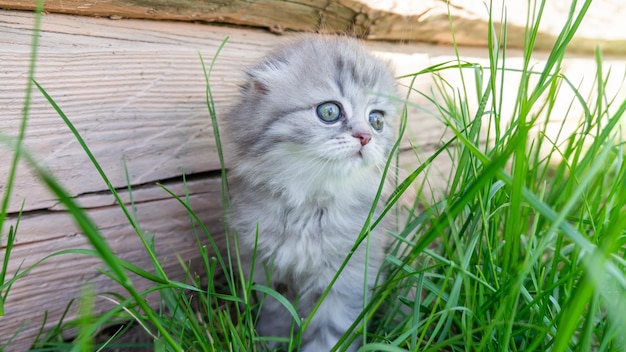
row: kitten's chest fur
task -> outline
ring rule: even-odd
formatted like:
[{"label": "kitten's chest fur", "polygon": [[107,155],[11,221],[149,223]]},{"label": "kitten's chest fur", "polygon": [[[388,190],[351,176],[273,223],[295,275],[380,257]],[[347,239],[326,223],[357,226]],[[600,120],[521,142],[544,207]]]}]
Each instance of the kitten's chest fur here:
[{"label": "kitten's chest fur", "polygon": [[[299,282],[308,278],[322,279],[319,285],[324,285],[333,276],[352,248],[367,218],[375,193],[375,187],[371,190],[363,191],[352,189],[350,196],[339,191],[334,195],[323,192],[312,193],[306,201],[298,204],[290,204],[285,194],[275,194],[259,191],[248,193],[234,202],[235,210],[239,217],[248,221],[239,221],[239,237],[248,250],[256,248],[256,255],[272,272],[273,279],[291,281],[297,277]],[[352,261],[361,263],[360,268],[365,265],[364,255],[356,255]],[[378,245],[374,252],[382,250],[383,245]],[[361,246],[356,252],[362,252],[365,246]],[[376,239],[382,236],[371,236]],[[258,239],[256,228],[258,223]]]}]

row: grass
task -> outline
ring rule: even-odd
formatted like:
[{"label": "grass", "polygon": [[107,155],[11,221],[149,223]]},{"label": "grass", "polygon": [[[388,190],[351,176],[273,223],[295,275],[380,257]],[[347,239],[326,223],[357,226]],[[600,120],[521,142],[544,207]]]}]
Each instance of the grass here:
[{"label": "grass", "polygon": [[[522,68],[507,69],[506,29],[498,31],[490,18],[489,65],[462,62],[460,47],[455,61],[439,64],[405,77],[411,82],[430,78],[433,90],[421,93],[408,86],[409,94],[419,94],[431,103],[426,109],[449,130],[440,147],[400,182],[387,207],[390,212],[407,189],[413,188],[419,196],[406,211],[410,214],[393,235],[397,239],[382,268],[386,274],[353,329],[365,343],[361,351],[626,351],[626,170],[622,124],[626,102],[617,101],[604,90],[608,77],[599,50],[596,54],[595,91],[583,93],[561,73],[566,50],[591,1],[572,7],[570,16],[543,67],[532,66],[533,48],[545,2],[538,2],[528,15]],[[217,244],[187,202],[165,189],[187,209],[196,230],[208,285],[203,287],[200,277],[190,271],[183,283],[169,278],[154,255],[154,242],[145,236],[130,209],[121,200],[67,116],[42,87],[35,83],[76,137],[120,205],[154,263],[154,270],[146,271],[116,257],[92,221],[51,174],[39,167],[32,156],[22,149],[23,132],[17,139],[1,138],[13,150],[15,163],[21,159],[30,163],[50,190],[62,201],[94,248],[70,250],[52,255],[79,254],[101,257],[107,276],[125,289],[125,294],[105,296],[119,304],[106,314],[93,314],[94,294],[88,287],[78,302],[80,314],[78,321],[61,321],[33,345],[33,350],[97,350],[115,347],[117,335],[104,342],[95,341],[96,332],[106,325],[132,319],[153,337],[155,351],[261,351],[264,341],[254,333],[254,308],[265,295],[279,296],[271,288],[247,281],[240,272],[230,270],[238,255],[229,251],[212,255],[203,242],[218,251]],[[6,269],[19,225],[9,228],[0,282],[0,317],[12,284],[35,266],[9,274]],[[427,181],[416,181],[443,157],[451,158],[453,167],[441,192]],[[579,121],[572,133],[566,134],[562,125],[555,135],[547,121]],[[8,199],[14,176],[12,172],[4,194],[0,219],[0,234],[6,219]],[[574,96],[569,105],[583,111],[581,116],[555,108],[563,96]],[[138,291],[130,278],[132,273],[155,283],[148,291]],[[214,124],[216,119],[209,79],[215,56],[206,73],[208,106]],[[162,299],[159,308],[148,306],[142,297],[156,291]],[[517,92],[504,91],[506,79],[522,77]],[[76,340],[63,341],[61,331],[77,328]],[[506,94],[515,94],[515,107],[504,106]],[[31,81],[36,61],[37,42],[33,43]],[[22,131],[28,122],[28,97],[23,116]],[[296,331],[288,346],[296,347],[300,341]],[[500,22],[506,22],[506,14],[494,14]],[[451,84],[455,76],[462,85]],[[380,219],[371,219],[372,227]]]}]

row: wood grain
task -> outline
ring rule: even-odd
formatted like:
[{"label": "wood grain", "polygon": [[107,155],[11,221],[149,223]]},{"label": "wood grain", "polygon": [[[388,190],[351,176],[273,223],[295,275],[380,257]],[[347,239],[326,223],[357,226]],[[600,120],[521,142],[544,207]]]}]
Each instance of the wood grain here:
[{"label": "wood grain", "polygon": [[[212,129],[204,98],[205,86],[199,53],[209,62],[225,37],[230,38],[220,55],[212,73],[212,89],[219,118],[232,102],[237,93],[241,69],[288,37],[282,38],[266,32],[174,22],[125,21],[46,14],[43,23],[35,77],[76,126],[112,182],[128,203],[124,165],[127,169],[141,223],[145,231],[156,236],[157,251],[173,279],[183,279],[175,254],[197,265],[199,256],[187,215],[176,201],[154,185],[156,181],[177,179],[184,172],[198,178],[187,185],[196,210],[216,236],[221,239],[219,181],[210,175],[219,169]],[[119,256],[149,270],[151,265],[137,237],[78,144],[60,118],[39,93],[34,93],[25,145],[62,182],[98,225],[103,235]],[[98,292],[111,291],[119,292],[119,287],[95,270],[102,265],[97,258],[65,255],[48,259],[13,286],[6,304],[6,315],[0,318],[1,344],[24,324],[29,323],[9,348],[16,351],[25,350],[32,341],[47,309],[50,322],[54,323],[71,300],[77,298],[84,283],[93,283]],[[15,224],[16,212],[24,201],[24,211],[7,273],[14,274],[21,263],[23,268],[56,251],[90,247],[71,219],[29,170],[21,165],[11,202],[9,225]],[[14,136],[17,132],[23,106],[31,39],[32,13],[0,11],[0,111],[0,132]],[[413,115],[416,120],[423,116],[420,144],[428,149],[436,145],[444,128],[436,119],[423,113]],[[414,54],[422,49],[401,46],[396,49],[400,55],[415,71],[427,66],[431,59],[427,54]],[[0,158],[0,179],[6,180],[12,151],[3,148]],[[381,43],[371,47],[381,55],[391,55],[396,47]],[[172,181],[172,186],[179,195],[185,194],[180,181]],[[4,256],[5,232],[0,243],[0,256]],[[106,302],[98,302],[100,310],[110,307]],[[139,288],[146,288],[149,283],[138,281]]]},{"label": "wood grain", "polygon": [[[47,15],[44,19],[35,79],[52,97],[77,128],[115,187],[126,186],[124,161],[128,169],[131,184],[145,184],[180,175],[183,171],[190,174],[219,169],[215,143],[205,99],[205,83],[199,53],[209,63],[223,39],[230,37],[213,68],[211,86],[219,119],[236,97],[242,69],[282,41],[287,39],[264,32],[173,22],[120,21],[69,16]],[[79,145],[61,119],[39,92],[34,92],[26,138],[26,147],[63,182],[74,196],[105,190],[105,186]],[[30,48],[32,18],[29,13],[13,12],[0,12],[0,31],[9,34],[0,38],[0,82],[0,108],[4,117],[0,120],[0,130],[15,137],[21,118]],[[53,206],[56,202],[26,167],[21,167],[9,211],[16,212],[24,200],[24,210],[45,209]],[[432,59],[429,55],[419,53],[429,50],[428,46],[397,46],[373,43],[371,48],[388,57],[397,56],[396,64],[402,64],[404,70],[419,70],[429,65]],[[420,145],[438,143],[443,128],[437,119],[416,109],[411,119],[420,120]],[[0,156],[0,165],[9,165],[12,153],[2,152]],[[9,167],[0,167],[0,179],[6,179]],[[427,82],[420,81],[417,86],[424,88]]]},{"label": "wood grain", "polygon": [[[84,255],[64,254],[47,259],[38,265],[27,275],[16,281],[12,287],[5,303],[5,316],[0,318],[0,345],[24,326],[9,347],[9,351],[27,350],[43,321],[44,311],[48,311],[48,326],[53,326],[60,318],[64,310],[71,301],[80,296],[81,289],[90,284],[97,293],[115,292],[128,296],[117,284],[96,270],[104,268],[99,258]],[[174,280],[184,280],[185,273],[179,262],[179,257],[190,265],[191,273],[205,276],[196,237],[211,251],[206,235],[199,229],[194,230],[186,210],[174,199],[157,186],[148,186],[133,191],[138,221],[146,238],[154,238],[154,246],[158,258],[168,276]],[[47,211],[26,214],[20,221],[16,245],[12,251],[8,269],[9,278],[19,271],[23,271],[44,257],[62,250],[91,247],[71,218],[63,211]],[[153,272],[153,266],[143,245],[118,206],[112,204],[112,197],[103,194],[80,200],[87,209],[87,213],[99,227],[100,232],[117,256],[149,271]],[[213,177],[193,180],[187,183],[192,208],[209,229],[216,242],[223,247],[224,239],[221,223],[222,213],[219,191],[220,179]],[[165,186],[180,197],[185,197],[185,188],[182,182],[171,182]],[[134,275],[133,282],[138,290],[144,290],[155,285]],[[112,308],[112,303],[100,298],[96,301],[96,310],[100,312]],[[66,318],[72,319],[76,313],[74,305]],[[158,305],[158,297],[151,296],[150,304]],[[128,192],[121,192],[122,198],[128,199]],[[5,257],[4,249],[0,249],[0,257]],[[14,217],[9,221],[14,223]]]},{"label": "wood grain", "polygon": [[[123,0],[110,0],[87,2],[80,0],[49,0],[44,3],[47,12],[115,18],[131,18],[161,20],[196,21],[261,27],[277,33],[287,30],[339,33],[350,33],[372,40],[416,41],[429,43],[448,44],[453,42],[451,25],[454,29],[454,40],[460,45],[488,46],[489,13],[482,0],[423,0],[417,1],[395,0],[339,0],[335,1],[321,0],[300,1],[296,0],[233,0],[229,1],[215,0],[198,1],[190,0],[149,0],[145,1]],[[570,50],[592,54],[596,47],[602,48],[606,54],[626,54],[626,32],[622,18],[626,13],[626,7],[621,0],[605,0],[592,5],[579,30],[579,35],[572,40]],[[502,18],[506,18],[508,47],[522,48],[524,44],[526,15],[528,11],[528,1],[505,0],[493,4],[492,16],[496,33],[500,32]],[[544,8],[542,21],[535,44],[535,50],[550,50],[561,29],[566,25],[570,4],[566,2],[547,2]],[[0,8],[11,9],[34,10],[36,0],[0,0]]]}]

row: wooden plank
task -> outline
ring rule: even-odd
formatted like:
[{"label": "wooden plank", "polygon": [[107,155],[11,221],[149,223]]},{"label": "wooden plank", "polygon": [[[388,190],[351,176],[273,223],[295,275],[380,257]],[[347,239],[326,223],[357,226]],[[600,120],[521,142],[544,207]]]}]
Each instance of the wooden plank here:
[{"label": "wooden plank", "polygon": [[[26,212],[22,215],[22,220],[19,224],[19,235],[16,239],[17,245],[50,240],[71,236],[80,232],[78,228],[58,203],[49,208],[51,209]],[[185,183],[178,181],[171,181],[164,183],[164,187],[180,197],[185,197],[186,192],[192,196],[205,198],[207,202],[213,202],[215,208],[210,211],[220,210],[221,190],[221,183],[213,176],[200,176],[193,178]],[[108,213],[118,206],[114,197],[107,191],[83,195],[76,198],[77,203],[84,209],[90,210],[93,219],[101,229],[118,226],[122,222],[120,216],[124,215],[120,209],[114,217]],[[165,190],[155,184],[132,188],[132,198],[135,204],[144,204],[143,207],[147,209],[145,204],[152,204],[151,207],[158,207],[154,204],[159,202],[168,201],[173,198]],[[126,189],[118,190],[120,198],[130,211],[130,194]],[[171,221],[182,221],[182,225],[187,223],[188,218],[175,218],[173,214],[169,217]],[[9,226],[16,224],[16,214],[9,216],[8,221]],[[152,232],[157,232],[158,226],[147,221],[146,225],[150,227]],[[6,236],[3,236],[1,246],[6,245]],[[216,220],[212,216],[210,220]]]},{"label": "wooden plank", "polygon": [[[79,297],[81,289],[87,284],[93,285],[95,292],[123,292],[116,284],[95,269],[104,267],[99,259],[81,255],[62,255],[48,259],[37,266],[32,272],[16,281],[11,290],[5,305],[6,315],[0,318],[0,345],[26,324],[9,348],[14,351],[27,350],[43,321],[44,311],[48,311],[48,327],[58,322],[65,308],[71,300]],[[147,237],[154,236],[157,256],[169,277],[175,280],[184,280],[184,273],[178,261],[178,256],[191,266],[193,273],[205,275],[194,232],[186,211],[178,202],[155,185],[134,191],[137,215],[142,228]],[[21,220],[17,236],[18,241],[11,255],[8,271],[10,278],[20,266],[22,270],[48,255],[64,249],[91,247],[69,216],[61,211],[28,213]],[[144,248],[119,207],[110,204],[110,197],[104,195],[87,200],[91,207],[86,213],[98,224],[101,234],[119,257],[152,272],[153,267]],[[223,247],[223,229],[221,225],[222,210],[219,200],[219,178],[212,177],[190,181],[187,188],[194,193],[190,198],[190,204],[219,244]],[[173,192],[184,197],[184,186],[180,182],[167,185]],[[97,311],[109,310],[113,304],[99,298],[96,304]],[[150,283],[135,276],[133,280],[139,290],[148,289]],[[204,245],[208,245],[205,235],[199,230],[198,235]],[[157,297],[152,297],[150,303],[156,306],[159,302]],[[75,317],[74,306],[67,319]],[[4,249],[0,249],[0,257],[4,257]],[[128,198],[128,194],[121,193],[124,198]]]},{"label": "wooden plank", "polygon": [[[125,187],[122,157],[126,158],[132,185],[141,185],[134,194],[140,213],[155,215],[142,218],[142,224],[168,240],[161,242],[166,249],[171,247],[172,234],[188,234],[186,215],[168,209],[178,206],[161,191],[148,185],[156,181],[180,175],[182,169],[191,174],[218,169],[214,143],[203,97],[204,84],[197,54],[202,49],[209,58],[226,35],[232,38],[215,67],[213,92],[217,100],[218,113],[224,112],[235,96],[240,69],[277,44],[276,37],[268,33],[208,27],[195,24],[158,24],[140,21],[117,21],[48,15],[44,21],[37,77],[77,126],[116,187]],[[102,228],[103,234],[121,258],[132,258],[132,263],[149,268],[138,241],[109,196],[101,193],[105,187],[60,119],[40,96],[35,95],[26,144],[65,185]],[[55,322],[70,300],[77,297],[84,282],[95,282],[97,291],[115,291],[115,287],[93,269],[99,264],[96,259],[64,256],[47,261],[13,287],[7,306],[7,315],[0,322],[0,336],[11,336],[24,321],[30,323],[11,346],[16,350],[26,349],[39,326],[44,309],[49,309],[49,322]],[[21,170],[13,202],[13,211],[25,197],[27,211],[21,223],[17,243],[11,262],[10,274],[22,260],[27,265],[57,250],[86,246],[85,241],[70,219],[59,208],[58,203],[27,170]],[[2,32],[11,34],[0,38],[3,67],[0,100],[9,117],[0,121],[2,131],[16,134],[23,97],[21,93],[25,84],[26,66],[29,51],[31,15],[5,12],[1,16]],[[218,186],[215,182],[206,190],[192,183],[188,186],[193,199],[211,203],[199,208],[214,210]],[[178,251],[184,259],[198,260],[193,243],[188,242]],[[1,153],[0,177],[6,178],[9,153]],[[167,262],[176,279],[182,274],[173,270],[178,267],[170,258]],[[214,218],[206,221],[210,228],[219,228],[219,222]],[[443,130],[437,120],[432,118],[433,131]],[[440,136],[433,132],[428,139],[434,144]],[[420,55],[417,62],[429,61],[428,55]]]},{"label": "wooden plank", "polygon": [[[198,52],[210,61],[224,37],[231,37],[216,62],[212,76],[212,88],[219,119],[235,99],[242,69],[284,39],[265,32],[182,23],[149,22],[135,20],[115,21],[104,19],[51,15],[44,16],[36,78],[77,127],[115,187],[125,187],[124,164],[125,159],[132,184],[143,184],[180,175],[183,170],[189,174],[219,169],[210,120],[205,101],[205,84]],[[69,189],[73,196],[105,190],[105,186],[74,138],[60,118],[39,93],[35,91],[25,144]],[[8,33],[0,38],[0,82],[0,106],[4,116],[0,121],[0,130],[13,136],[17,133],[22,111],[31,37],[32,15],[24,12],[0,12],[0,32]],[[50,208],[56,202],[26,168],[20,168],[10,210],[14,213],[25,199],[25,210]],[[430,55],[413,53],[427,52],[428,46],[396,46],[371,42],[372,49],[393,58],[397,52],[397,64],[404,60],[415,72],[431,63]],[[412,119],[421,121],[420,144],[436,144],[444,128],[438,121],[423,111],[415,110]],[[12,153],[2,152],[0,156],[0,179],[6,179]]]},{"label": "wooden plank", "polygon": [[[183,169],[188,175],[219,169],[213,134],[204,98],[205,85],[198,52],[209,61],[225,37],[230,37],[215,65],[212,77],[212,90],[219,119],[236,98],[241,69],[290,36],[280,37],[261,31],[219,27],[188,23],[130,20],[116,21],[107,19],[56,15],[45,15],[44,19],[36,78],[55,99],[83,136],[115,187],[125,187],[124,159],[128,168],[131,184],[145,184],[180,175]],[[105,186],[65,125],[39,93],[35,92],[29,121],[26,145],[50,170],[62,180],[74,196],[106,190]],[[0,49],[0,108],[3,112],[0,131],[16,136],[22,111],[31,39],[32,13],[4,11],[0,15]],[[395,65],[398,75],[417,72],[433,64],[456,59],[453,48],[414,44],[409,45],[367,41],[366,46]],[[404,148],[438,144],[446,128],[426,99],[415,92],[410,100],[420,107],[411,106],[408,129]],[[25,200],[25,210],[52,208],[56,202],[25,167],[21,167],[9,210],[15,213]],[[594,72],[593,58],[575,57],[566,62],[563,72],[574,77],[573,82],[583,82],[583,96],[592,79],[582,79],[586,72]],[[504,107],[514,108],[519,74],[508,72]],[[462,48],[462,60],[488,65],[486,50],[477,48]],[[432,96],[432,81],[427,74],[416,80],[416,90]],[[611,65],[614,78],[624,71],[624,60],[605,58],[605,69]],[[0,156],[0,179],[6,179],[11,156],[4,148]],[[521,67],[520,51],[508,50],[507,68]],[[440,73],[454,86],[461,81],[455,69]],[[472,72],[466,71],[468,96],[475,95]],[[545,55],[538,54],[532,64],[537,71],[541,68]],[[613,80],[609,90],[624,95],[618,80]],[[570,98],[557,101],[567,111]]]},{"label": "wooden plank", "polygon": [[[47,0],[44,9],[50,12],[102,17],[215,22],[260,27],[279,33],[286,30],[343,33],[355,34],[367,39],[413,41],[444,44],[452,43],[450,20],[454,28],[456,42],[460,45],[474,45],[487,46],[489,13],[482,0],[463,0],[449,1],[431,0],[409,1],[351,0],[332,1],[322,0],[259,0],[255,1],[233,0],[226,2],[219,0],[196,1],[190,0],[155,0],[149,1],[112,0],[89,2],[78,0]],[[626,38],[622,18],[626,11],[620,0],[604,0],[590,8],[576,38],[572,40],[571,50],[592,53],[596,46],[601,47],[607,53],[626,54]],[[510,47],[522,48],[525,36],[524,29],[529,2],[506,0],[492,4],[495,31],[500,32],[500,19],[506,12],[508,43]],[[535,45],[535,50],[549,50],[566,22],[570,3],[548,2],[542,14],[551,21],[542,21]],[[0,0],[0,8],[28,10],[34,10],[36,0]]]},{"label": "wooden plank", "polygon": [[[182,169],[189,174],[218,169],[211,127],[204,99],[204,83],[198,52],[208,59],[213,55],[224,37],[231,36],[214,67],[212,87],[219,119],[235,98],[241,69],[284,39],[261,31],[218,27],[196,24],[129,20],[119,21],[81,17],[46,15],[44,21],[36,79],[45,87],[82,133],[115,187],[125,187],[123,158],[127,163],[132,184],[142,184],[180,175]],[[51,107],[36,92],[33,103],[26,144],[54,174],[63,180],[74,196],[105,190],[104,184],[89,163],[84,153]],[[0,131],[16,135],[22,107],[31,36],[32,14],[20,12],[1,12],[0,17],[0,32],[8,34],[0,37],[0,62],[4,63],[0,75],[0,107],[4,113],[0,123]],[[392,61],[400,75],[418,71],[432,64],[456,59],[452,48],[423,45],[405,45],[368,41],[367,47]],[[411,109],[408,135],[415,146],[437,145],[445,129],[425,98],[413,93],[412,101],[421,107]],[[15,213],[24,199],[26,210],[54,207],[55,201],[26,169],[21,169],[11,204],[11,211]],[[594,69],[593,59],[575,58],[566,62],[564,73],[578,77],[588,86],[591,81],[580,76]],[[514,108],[519,74],[507,71],[507,90],[514,94],[503,94],[507,107]],[[486,50],[463,48],[461,59],[487,65]],[[507,53],[507,66],[513,68],[521,66],[521,52],[510,49]],[[433,85],[427,75],[417,80],[415,89],[429,95]],[[11,153],[0,153],[0,179],[6,179]],[[614,63],[613,72],[624,70],[623,59],[605,59],[605,68]],[[474,95],[471,71],[466,76],[469,97]],[[451,83],[460,81],[451,70],[443,73]],[[537,54],[533,66],[539,71],[544,58]],[[623,92],[618,84],[612,84],[611,91]],[[562,99],[563,111],[568,109],[569,99]],[[405,140],[405,149],[411,145]]]}]

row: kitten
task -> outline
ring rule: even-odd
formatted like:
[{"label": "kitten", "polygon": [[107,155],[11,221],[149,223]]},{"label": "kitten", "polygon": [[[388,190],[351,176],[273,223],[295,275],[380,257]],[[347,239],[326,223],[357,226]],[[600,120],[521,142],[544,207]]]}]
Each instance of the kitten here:
[{"label": "kitten", "polygon": [[[230,137],[232,158],[230,174],[232,201],[231,226],[237,231],[240,250],[249,272],[253,250],[257,241],[253,280],[260,284],[268,284],[292,302],[301,318],[307,317],[355,243],[373,203],[389,153],[395,141],[396,106],[389,96],[395,95],[396,81],[387,65],[364,51],[355,40],[344,37],[308,35],[275,51],[247,71],[247,81],[242,88],[241,98],[225,120],[227,133]],[[365,281],[369,291],[373,286],[384,257],[387,234],[379,225],[371,234],[369,255],[366,259],[365,240],[358,248],[303,333],[301,351],[312,352],[329,351],[347,330],[363,309]],[[261,309],[257,330],[263,336],[289,336],[292,319],[287,310],[277,301],[267,296]],[[347,350],[355,351],[359,344],[355,341]],[[386,199],[379,200],[378,214]]]}]

